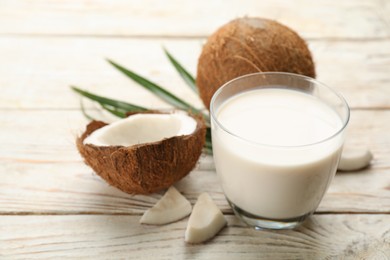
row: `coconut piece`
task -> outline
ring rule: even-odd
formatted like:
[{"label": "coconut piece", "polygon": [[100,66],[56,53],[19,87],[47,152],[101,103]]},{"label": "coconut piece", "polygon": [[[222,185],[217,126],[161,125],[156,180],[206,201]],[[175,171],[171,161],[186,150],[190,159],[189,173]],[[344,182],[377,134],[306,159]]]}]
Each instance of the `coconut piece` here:
[{"label": "coconut piece", "polygon": [[179,192],[172,186],[171,186],[161,199],[150,209],[145,212],[140,220],[140,223],[144,224],[161,225],[170,223],[181,219],[187,216],[191,213],[192,207],[190,202]]},{"label": "coconut piece", "polygon": [[223,84],[239,76],[251,73],[273,71],[287,72],[305,75],[311,77],[315,78],[315,69],[311,54],[304,40],[295,32],[289,28],[275,21],[261,18],[251,18],[246,17],[233,20],[220,28],[209,37],[203,49],[198,61],[196,84],[198,87],[200,96],[205,106],[209,108],[210,102],[213,95]]},{"label": "coconut piece", "polygon": [[88,125],[86,130],[76,141],[78,149],[87,164],[100,176],[110,184],[125,192],[132,194],[148,194],[166,189],[189,173],[194,167],[201,153],[205,140],[206,128],[202,116],[180,115],[176,113],[166,114],[149,114],[143,113],[133,115],[110,125],[100,121],[93,121]]},{"label": "coconut piece", "polygon": [[210,239],[216,235],[227,223],[227,222],[219,208],[215,204],[207,193],[202,193],[198,198],[188,222],[187,227],[185,234],[185,241],[189,243],[200,243]]},{"label": "coconut piece", "polygon": [[362,147],[358,148],[354,148],[350,147],[348,148],[344,148],[342,153],[338,167],[338,170],[345,171],[356,171],[364,168],[368,166],[370,163],[373,157],[372,153],[366,148]]}]

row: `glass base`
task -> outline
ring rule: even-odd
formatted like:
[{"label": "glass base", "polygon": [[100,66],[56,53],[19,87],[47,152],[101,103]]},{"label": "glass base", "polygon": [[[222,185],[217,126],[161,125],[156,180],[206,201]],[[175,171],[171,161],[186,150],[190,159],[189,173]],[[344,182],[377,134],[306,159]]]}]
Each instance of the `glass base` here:
[{"label": "glass base", "polygon": [[229,200],[227,199],[236,216],[249,226],[253,227],[258,230],[269,229],[292,229],[298,226],[306,220],[312,213],[312,212],[306,214],[301,216],[288,219],[274,219],[266,218],[254,215],[245,211],[237,206]]}]

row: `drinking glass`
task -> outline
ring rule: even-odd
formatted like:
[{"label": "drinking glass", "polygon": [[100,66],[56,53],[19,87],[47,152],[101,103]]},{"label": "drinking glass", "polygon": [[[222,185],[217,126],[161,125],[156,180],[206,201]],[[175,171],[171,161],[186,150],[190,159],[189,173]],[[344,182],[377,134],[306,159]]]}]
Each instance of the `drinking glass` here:
[{"label": "drinking glass", "polygon": [[[336,172],[341,153],[345,135],[345,130],[349,120],[349,108],[344,98],[332,89],[312,78],[295,74],[279,72],[264,72],[251,74],[239,77],[224,84],[214,95],[210,105],[212,142],[216,171],[226,198],[234,212],[239,218],[249,225],[256,228],[283,229],[293,228],[301,223],[317,209]],[[280,99],[274,95],[275,101],[267,102],[266,96],[259,101],[259,105],[263,104],[271,114],[282,106],[289,108],[294,111],[298,108],[297,113],[307,114],[320,120],[327,120],[330,125],[338,125],[319,141],[296,143],[291,146],[289,141],[284,144],[283,136],[294,129],[288,125],[284,126],[277,116],[272,119],[276,129],[272,129],[272,124],[264,125],[272,136],[273,132],[278,133],[281,137],[277,144],[265,142],[259,142],[246,135],[248,128],[262,127],[262,115],[252,117],[241,126],[222,119],[221,112],[229,106],[229,111],[235,111],[237,117],[246,117],[244,109],[241,113],[235,106],[240,102],[230,102],[234,99],[238,100],[242,95],[251,91],[256,91],[258,95],[276,92],[281,94]],[[284,93],[291,93],[291,91],[309,100],[308,105],[302,108],[299,99],[284,97]],[[310,129],[316,129],[309,123],[302,131],[312,134]],[[336,116],[326,116],[329,111]],[[249,110],[251,104],[245,104]],[[259,106],[255,101],[253,107]]]}]

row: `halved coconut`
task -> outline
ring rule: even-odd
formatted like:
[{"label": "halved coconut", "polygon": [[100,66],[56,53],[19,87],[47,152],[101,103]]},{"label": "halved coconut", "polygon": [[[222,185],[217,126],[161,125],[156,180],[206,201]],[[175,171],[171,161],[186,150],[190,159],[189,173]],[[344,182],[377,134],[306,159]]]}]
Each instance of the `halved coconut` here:
[{"label": "halved coconut", "polygon": [[86,131],[77,140],[77,147],[85,162],[99,175],[110,184],[125,192],[133,194],[149,194],[167,188],[188,174],[194,167],[201,153],[205,141],[206,127],[201,117],[176,112],[168,114],[145,113],[135,114],[109,125],[100,121],[92,121],[87,127]]}]

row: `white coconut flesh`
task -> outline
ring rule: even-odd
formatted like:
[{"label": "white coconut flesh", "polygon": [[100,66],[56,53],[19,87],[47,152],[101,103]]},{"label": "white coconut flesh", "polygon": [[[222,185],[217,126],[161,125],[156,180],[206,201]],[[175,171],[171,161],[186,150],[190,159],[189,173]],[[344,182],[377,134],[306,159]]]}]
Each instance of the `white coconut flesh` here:
[{"label": "white coconut flesh", "polygon": [[183,113],[173,113],[171,114],[137,114],[120,120],[96,130],[84,140],[83,144],[92,144],[96,146],[130,146],[138,144],[151,143],[176,136],[189,135],[193,133],[197,127],[197,123],[195,119],[188,115]]},{"label": "white coconut flesh", "polygon": [[202,193],[199,197],[194,207],[191,215],[189,219],[185,233],[185,241],[189,243],[200,243],[210,239],[216,235],[227,223],[225,218],[220,210],[215,204],[211,198],[207,193]]},{"label": "white coconut flesh", "polygon": [[192,207],[190,202],[178,191],[172,186],[171,186],[162,198],[151,208],[146,211],[145,212],[140,220],[140,223],[144,224],[161,225],[171,223],[179,220],[187,216],[191,213]]},{"label": "white coconut flesh", "polygon": [[346,145],[343,149],[343,150],[338,167],[338,170],[345,171],[356,171],[367,167],[370,163],[373,158],[372,152],[365,147],[348,147],[348,145]]}]

